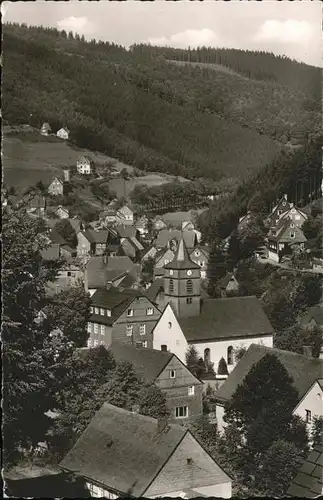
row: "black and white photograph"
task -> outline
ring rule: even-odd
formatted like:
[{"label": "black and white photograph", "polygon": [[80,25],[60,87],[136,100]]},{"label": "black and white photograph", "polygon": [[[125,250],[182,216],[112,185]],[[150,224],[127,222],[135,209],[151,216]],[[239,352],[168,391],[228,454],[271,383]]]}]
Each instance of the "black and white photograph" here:
[{"label": "black and white photograph", "polygon": [[1,5],[2,49],[1,111],[2,123],[2,477],[4,498],[182,498],[318,498],[323,495],[323,262],[322,2],[318,0],[44,1],[4,1]]}]

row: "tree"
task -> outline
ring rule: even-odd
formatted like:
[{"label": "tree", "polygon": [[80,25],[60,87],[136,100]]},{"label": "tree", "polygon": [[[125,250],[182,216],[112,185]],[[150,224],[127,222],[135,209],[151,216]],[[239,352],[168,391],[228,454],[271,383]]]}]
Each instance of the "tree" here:
[{"label": "tree", "polygon": [[45,323],[49,332],[57,327],[61,329],[66,339],[73,342],[76,347],[85,347],[89,335],[87,331],[87,326],[90,315],[90,308],[91,300],[89,294],[85,292],[83,286],[79,285],[67,289],[62,291],[50,298],[48,304],[45,309],[45,313],[47,316]]},{"label": "tree", "polygon": [[[274,355],[266,354],[260,361],[253,366],[240,385],[225,408],[224,420],[227,424],[221,445],[226,454],[227,459],[232,462],[234,470],[243,483],[253,490],[258,488],[257,480],[266,463],[268,470],[268,482],[270,478],[270,459],[275,447],[268,453],[275,442],[284,441],[294,445],[302,456],[305,456],[308,450],[307,445],[307,436],[305,423],[291,415],[298,401],[298,391],[293,387],[291,378],[284,367]],[[282,483],[277,482],[276,486],[282,487]]]},{"label": "tree", "polygon": [[129,173],[127,169],[127,167],[126,169],[125,167],[121,170],[120,175],[124,180],[128,180],[129,178]]},{"label": "tree", "polygon": [[313,419],[312,429],[312,433],[313,447],[322,445],[323,437],[323,416],[315,416]]},{"label": "tree", "polygon": [[199,355],[197,350],[194,345],[190,345],[186,353],[186,364],[187,366],[196,377],[200,378],[204,375],[206,370],[204,361],[203,360]]},{"label": "tree", "polygon": [[218,441],[219,437],[217,430],[216,424],[210,423],[208,415],[202,415],[192,422],[190,426],[190,429],[192,433],[201,443],[212,456],[216,456],[217,452],[216,446]]},{"label": "tree", "polygon": [[46,304],[45,284],[55,280],[60,265],[57,261],[46,262],[42,260],[40,251],[47,246],[39,233],[39,220],[30,219],[23,208],[7,208],[3,212],[3,254],[2,271],[3,329],[2,333],[3,349],[3,374],[4,378],[3,389],[3,445],[5,464],[11,464],[17,459],[21,450],[25,452],[44,439],[50,422],[45,412],[53,407],[53,399],[56,388],[57,376],[62,362],[70,357],[70,346],[64,339],[52,338],[41,323],[35,321],[39,313]]},{"label": "tree", "polygon": [[208,292],[210,296],[216,297],[220,293],[218,285],[220,280],[226,275],[228,268],[227,259],[223,251],[218,246],[214,246],[212,250],[210,256],[208,264],[207,275],[209,281],[208,286]]},{"label": "tree", "polygon": [[257,216],[250,216],[248,222],[242,229],[238,231],[239,251],[239,255],[241,259],[246,259],[253,256],[259,247],[264,244],[264,240],[265,232],[263,224],[261,219]]},{"label": "tree", "polygon": [[306,328],[299,324],[296,324],[282,331],[275,334],[274,343],[275,347],[285,350],[291,351],[296,353],[303,354],[303,346],[310,346],[312,350],[313,357],[319,357],[321,349],[322,343],[322,333],[319,327],[310,328],[308,327]]},{"label": "tree", "polygon": [[153,384],[147,384],[149,385],[144,385],[138,394],[137,399],[139,403],[139,410],[141,414],[153,417],[154,418],[166,418],[170,416],[170,412],[167,407],[166,398],[164,394],[160,389],[160,388]]},{"label": "tree", "polygon": [[222,356],[221,358],[218,365],[218,372],[217,370],[218,375],[228,375],[228,371],[227,364],[224,358]]},{"label": "tree", "polygon": [[142,265],[142,269],[143,281],[145,282],[149,282],[153,281],[155,264],[155,260],[151,257],[149,257],[143,261]]},{"label": "tree", "polygon": [[56,223],[54,227],[56,231],[60,234],[67,244],[73,248],[76,248],[78,242],[76,233],[69,220],[65,219],[61,219]]},{"label": "tree", "polygon": [[311,216],[309,216],[302,226],[302,230],[304,234],[305,237],[310,240],[317,238],[322,228],[322,221],[318,218],[314,218]]}]

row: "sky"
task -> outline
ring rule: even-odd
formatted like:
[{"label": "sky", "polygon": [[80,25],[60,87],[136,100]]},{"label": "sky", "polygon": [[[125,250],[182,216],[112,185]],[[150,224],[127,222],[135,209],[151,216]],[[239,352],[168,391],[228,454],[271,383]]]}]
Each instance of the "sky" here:
[{"label": "sky", "polygon": [[54,27],[83,34],[88,39],[94,38],[117,43],[127,47],[134,43],[144,42],[159,45],[166,45],[182,48],[201,46],[226,47],[254,50],[263,50],[286,55],[294,59],[318,66],[322,66],[322,33],[321,29],[322,7],[320,0],[265,0],[261,1],[235,0],[228,1],[218,0],[192,1],[188,0],[176,1],[156,0],[152,2],[145,2],[130,0],[122,2],[103,0],[99,2],[78,1],[60,2],[37,0],[34,2],[4,2],[1,7],[4,22],[23,22],[29,25],[41,25]]}]

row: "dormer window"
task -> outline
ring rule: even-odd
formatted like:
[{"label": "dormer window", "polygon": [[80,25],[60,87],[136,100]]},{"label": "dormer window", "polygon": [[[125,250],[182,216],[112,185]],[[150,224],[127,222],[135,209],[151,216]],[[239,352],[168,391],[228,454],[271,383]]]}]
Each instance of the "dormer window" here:
[{"label": "dormer window", "polygon": [[295,238],[295,232],[291,232],[290,235],[291,238]]},{"label": "dormer window", "polygon": [[195,255],[198,256],[200,255],[200,251],[198,250],[196,250]]},{"label": "dormer window", "polygon": [[104,316],[105,314],[105,309],[104,308],[100,308],[100,315]]},{"label": "dormer window", "polygon": [[107,316],[110,317],[111,317],[111,310],[108,309],[107,312]]},{"label": "dormer window", "polygon": [[146,310],[147,314],[148,315],[153,315],[153,308],[147,308],[147,312]]},{"label": "dormer window", "polygon": [[127,311],[127,315],[128,317],[132,317],[133,315],[133,309],[128,309]]},{"label": "dormer window", "polygon": [[170,370],[170,378],[176,378],[176,370]]},{"label": "dormer window", "polygon": [[97,315],[99,315],[99,308],[95,307],[94,309],[94,313]]}]

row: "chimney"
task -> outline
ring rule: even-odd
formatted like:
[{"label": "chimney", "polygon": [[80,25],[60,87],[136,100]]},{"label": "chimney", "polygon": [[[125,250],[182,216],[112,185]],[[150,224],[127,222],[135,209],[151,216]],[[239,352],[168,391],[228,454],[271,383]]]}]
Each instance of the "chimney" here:
[{"label": "chimney", "polygon": [[303,348],[303,355],[307,357],[312,357],[312,347],[307,345],[304,345]]},{"label": "chimney", "polygon": [[157,429],[158,427],[158,433],[161,433],[167,430],[168,430],[168,421],[167,417],[160,417],[158,420]]},{"label": "chimney", "polygon": [[65,182],[69,182],[70,180],[70,170],[68,169],[63,169],[64,180]]}]

